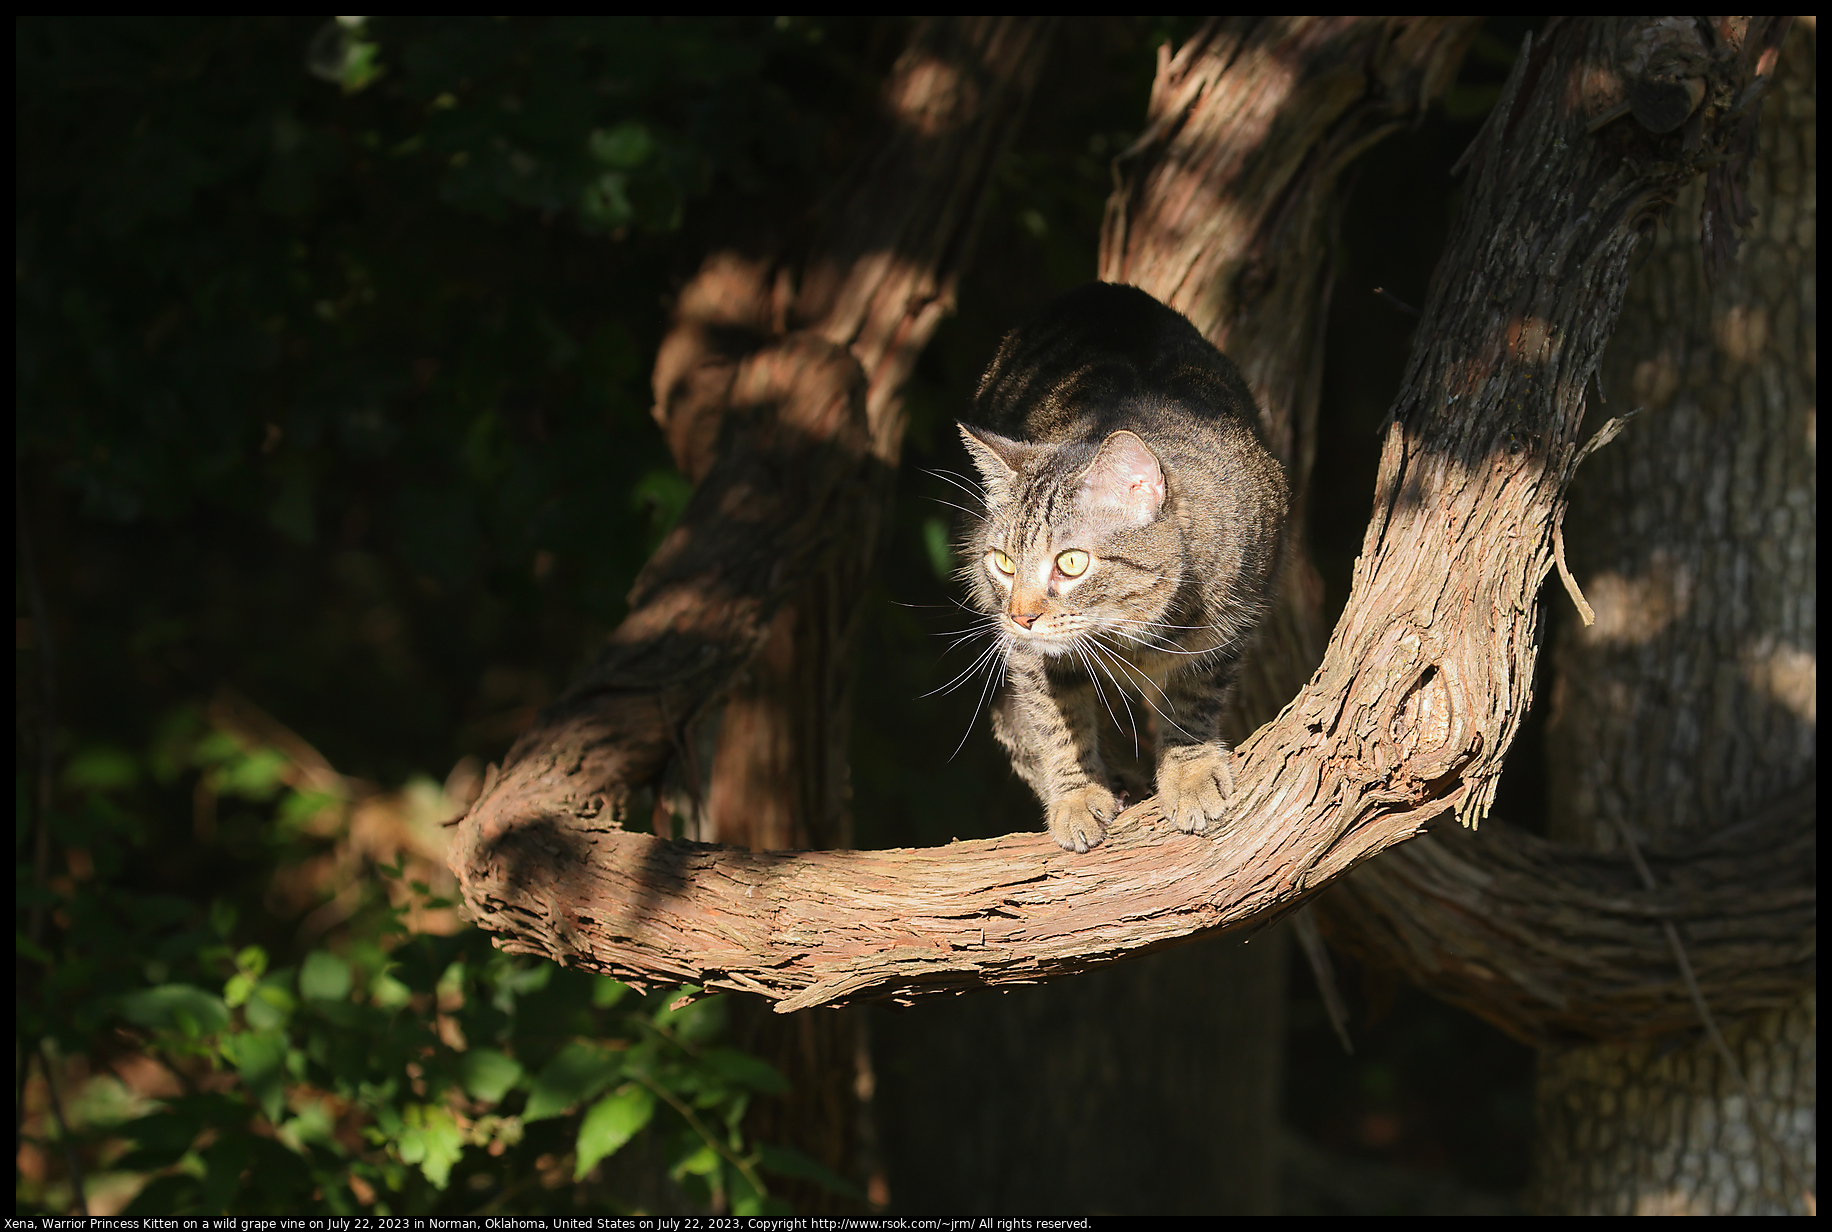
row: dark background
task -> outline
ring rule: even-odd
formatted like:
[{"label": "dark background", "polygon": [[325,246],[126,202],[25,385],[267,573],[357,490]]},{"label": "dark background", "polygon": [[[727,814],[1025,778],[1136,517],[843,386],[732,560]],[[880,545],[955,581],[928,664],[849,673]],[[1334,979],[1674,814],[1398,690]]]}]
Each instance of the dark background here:
[{"label": "dark background", "polygon": [[[199,824],[211,701],[229,688],[296,732],[341,772],[388,790],[496,757],[620,620],[630,580],[686,499],[649,412],[648,374],[672,293],[723,236],[793,230],[809,204],[859,150],[876,88],[908,29],[898,19],[377,20],[354,41],[319,19],[39,19],[16,24],[16,481],[22,552],[16,575],[20,884],[33,877],[38,753],[48,745],[56,767],[51,870],[78,896],[155,896],[176,906],[127,942],[54,925],[69,980],[21,984],[20,1001],[69,1054],[107,1052],[106,997],[136,985],[213,902],[234,907],[236,939],[283,955],[302,947],[298,916],[277,909],[272,883],[311,843],[268,809],[231,809]],[[968,661],[945,637],[967,623],[945,578],[953,520],[942,472],[968,470],[951,427],[1003,330],[1091,273],[1112,158],[1139,129],[1158,43],[1194,28],[1183,18],[1067,21],[1021,137],[999,172],[955,313],[924,354],[908,394],[910,425],[861,663],[853,772],[861,846],[927,845],[1032,826],[1037,808],[975,714],[978,684],[932,695]],[[1421,1187],[1506,1196],[1525,1183],[1532,1054],[1470,1017],[1340,960],[1357,1052],[1343,1055],[1301,960],[1291,971],[1285,1117],[1311,1168],[1286,1184],[1293,1208],[1346,1209],[1311,1177],[1348,1158],[1401,1180],[1359,1188],[1394,1207],[1417,1208]],[[1440,108],[1368,153],[1355,170],[1331,312],[1310,534],[1335,618],[1369,510],[1380,430],[1458,194],[1447,170],[1476,131],[1527,24],[1495,20]],[[1530,720],[1504,778],[1498,814],[1541,827],[1539,727]],[[356,937],[387,900],[344,925]]]}]

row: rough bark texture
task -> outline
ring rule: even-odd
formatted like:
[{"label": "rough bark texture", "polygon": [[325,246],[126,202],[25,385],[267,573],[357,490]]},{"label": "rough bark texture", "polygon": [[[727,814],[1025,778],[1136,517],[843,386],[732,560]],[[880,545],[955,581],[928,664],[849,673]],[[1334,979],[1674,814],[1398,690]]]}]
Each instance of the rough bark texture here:
[{"label": "rough bark texture", "polygon": [[[991,172],[1021,118],[1048,40],[1048,22],[974,19],[924,22],[890,74],[885,93],[885,122],[861,160],[808,226],[814,236],[793,252],[712,254],[682,293],[654,369],[655,412],[681,468],[718,507],[684,518],[682,536],[707,542],[709,552],[778,548],[759,560],[770,572],[761,589],[736,579],[755,606],[729,646],[700,651],[718,662],[710,684],[670,713],[678,755],[656,804],[658,834],[678,817],[689,837],[765,850],[848,846],[850,825],[845,749],[849,737],[852,643],[903,433],[901,391],[912,366],[948,309]],[[721,465],[760,468],[779,481],[834,476],[848,490],[824,512],[816,544],[757,545],[742,524],[759,520],[750,490],[736,489]],[[851,383],[853,421],[809,430],[768,458],[758,458],[758,428],[768,429],[773,399],[832,400],[820,383]],[[607,660],[583,687],[600,693],[623,685],[624,664]],[[779,372],[778,385],[753,393],[758,366]],[[693,559],[693,578],[704,579],[718,567],[711,556]],[[635,609],[655,591],[646,573],[631,601]],[[654,776],[638,773],[619,781],[627,791]],[[645,626],[638,644],[648,653],[654,632]]]},{"label": "rough bark texture", "polygon": [[[922,23],[888,77],[882,125],[851,172],[805,227],[814,238],[764,254],[716,251],[682,292],[655,366],[655,412],[683,472],[700,484],[697,508],[664,551],[694,552],[675,614],[721,601],[698,587],[719,576],[718,552],[746,553],[769,570],[766,593],[740,577],[742,629],[727,625],[698,650],[714,664],[694,694],[677,699],[660,686],[673,752],[653,795],[654,832],[758,850],[848,847],[852,838],[847,767],[856,635],[903,433],[901,392],[909,371],[949,306],[993,166],[1020,121],[1048,40],[1049,23],[1031,19],[946,19]],[[790,1078],[791,1094],[754,1105],[746,1129],[760,1140],[790,1144],[883,1197],[871,1155],[870,1066],[863,1021],[849,1011],[823,1011],[778,1019],[748,999],[734,1006],[736,1038]],[[628,687],[630,664],[659,648],[652,627],[643,627],[628,656],[589,685],[599,695]],[[818,520],[764,543],[745,522],[789,518],[799,497]],[[828,1212],[834,1195],[792,1181],[785,1186],[800,1211]],[[645,785],[638,772],[609,787],[628,793]],[[661,592],[646,574],[631,603]],[[790,498],[771,505],[772,486],[787,483]]]},{"label": "rough bark texture", "polygon": [[[1684,927],[1705,997],[1728,1015],[1787,1006],[1813,985],[1816,956],[1815,795],[1809,774],[1805,782],[1737,797],[1737,807],[1717,816],[1735,829],[1670,831],[1652,857],[1660,889],[1645,889],[1624,851],[1553,842],[1498,827],[1411,843],[1351,876],[1323,901],[1332,941],[1361,956],[1396,966],[1414,981],[1532,1043],[1644,1038],[1694,1028],[1699,1023],[1661,922],[1670,918]],[[1758,130],[1749,86],[1713,138],[1707,121],[1709,64],[1734,54],[1758,76],[1774,63],[1764,56],[1783,26],[1730,20],[1721,34],[1704,32],[1690,19],[1667,19],[1628,29],[1604,64],[1627,81],[1620,103],[1600,109],[1590,126],[1600,141],[1646,132],[1636,105],[1676,90],[1700,105],[1690,120],[1652,112],[1682,142],[1710,149],[1712,172],[1676,213],[1687,240],[1663,239],[1669,261],[1688,242],[1695,270],[1704,239],[1704,269],[1717,268],[1736,245],[1725,229],[1747,215],[1740,182]],[[1610,354],[1671,324],[1673,287],[1644,306]],[[1570,744],[1592,758],[1624,739],[1612,715],[1594,720],[1600,727]],[[1656,350],[1635,360],[1636,379],[1669,381],[1660,398],[1672,399],[1678,372]],[[1629,381],[1607,407],[1618,413],[1650,400]],[[1681,484],[1634,516],[1666,518]],[[1570,523],[1573,537],[1591,532],[1594,519],[1581,511]],[[1620,442],[1603,449],[1585,468],[1609,467]],[[1785,201],[1774,206],[1797,229],[1800,207]],[[1650,37],[1678,41],[1658,54],[1649,51]],[[1651,565],[1662,577],[1671,573],[1671,553]],[[1811,320],[1810,293],[1805,307],[1789,308],[1798,319]],[[1801,184],[1811,219],[1811,172]],[[1662,683],[1667,699],[1683,695]]]},{"label": "rough bark texture", "polygon": [[[1539,1076],[1540,1135],[1535,1190],[1541,1208],[1558,1213],[1801,1214],[1816,1171],[1816,994],[1813,988],[1813,845],[1763,852],[1772,836],[1724,831],[1772,801],[1794,799],[1794,835],[1811,832],[1816,764],[1816,380],[1815,37],[1809,25],[1785,45],[1747,192],[1758,218],[1744,234],[1740,270],[1725,269],[1712,289],[1700,262],[1702,192],[1688,190],[1635,280],[1601,377],[1612,406],[1647,407],[1618,443],[1589,463],[1574,488],[1568,544],[1571,566],[1597,615],[1593,626],[1569,626],[1553,657],[1557,673],[1548,741],[1554,838],[1598,852],[1621,851],[1624,827],[1644,849],[1671,848],[1723,836],[1720,847],[1750,853],[1719,894],[1743,897],[1719,918],[1684,913],[1680,932],[1695,956],[1725,954],[1722,925],[1797,899],[1793,939],[1806,976],[1731,1005],[1712,997],[1754,1099],[1750,1103],[1695,1024],[1663,1020],[1666,1040],[1541,1049]],[[1745,948],[1751,964],[1773,963],[1780,946]]]},{"label": "rough bark texture", "polygon": [[1123,816],[1110,843],[1085,856],[1059,851],[1043,835],[1023,834],[920,851],[757,853],[677,843],[623,829],[634,792],[680,743],[678,723],[753,650],[782,593],[801,578],[806,544],[841,515],[842,484],[813,488],[825,511],[756,481],[759,500],[740,500],[711,473],[638,594],[638,606],[601,665],[541,720],[458,827],[453,863],[472,913],[505,945],[646,984],[685,980],[767,995],[782,1010],[1039,980],[1176,943],[1197,934],[1268,923],[1309,893],[1449,813],[1472,825],[1486,813],[1506,748],[1528,703],[1536,650],[1536,601],[1572,470],[1588,384],[1617,318],[1634,244],[1738,119],[1729,115],[1755,67],[1736,51],[1709,59],[1701,109],[1682,131],[1656,135],[1627,122],[1588,131],[1628,90],[1616,64],[1624,37],[1671,28],[1602,20],[1558,24],[1522,58],[1470,157],[1468,198],[1428,300],[1384,449],[1374,511],[1348,606],[1311,683],[1238,751],[1236,824],[1213,842],[1168,832],[1147,800]]},{"label": "rough bark texture", "polygon": [[[1285,931],[1272,929],[1252,941],[1222,938],[1001,997],[941,1000],[877,1020],[888,1166],[895,1195],[913,1209],[1263,1213],[1276,1209],[1279,1167],[1268,1125],[1277,1122],[1284,1035]],[[1446,85],[1477,22],[1356,18],[1242,19],[1209,24],[1174,55],[1163,49],[1143,138],[1119,160],[1120,182],[1109,205],[1099,275],[1142,287],[1188,314],[1244,368],[1266,413],[1267,430],[1300,495],[1312,450],[1340,173],[1362,150]],[[1270,636],[1253,655],[1231,725],[1236,740],[1273,717],[1314,668],[1323,643],[1319,589],[1301,546],[1293,545],[1294,585]],[[1063,1160],[1100,1158],[1099,1168],[1065,1168]],[[946,1136],[922,1132],[946,1123]]]},{"label": "rough bark texture", "polygon": [[1660,889],[1648,892],[1624,852],[1601,853],[1492,824],[1479,833],[1436,832],[1357,872],[1327,897],[1325,919],[1332,942],[1361,958],[1392,966],[1439,997],[1469,1010],[1526,1043],[1550,1046],[1582,1040],[1635,1040],[1697,1030],[1700,1022],[1661,924],[1670,919],[1683,930],[1697,980],[1715,1011],[1729,1015],[1789,1006],[1814,982],[1816,957],[1815,790],[1811,783],[1753,810],[1739,804],[1736,826],[1711,838],[1647,852]]}]

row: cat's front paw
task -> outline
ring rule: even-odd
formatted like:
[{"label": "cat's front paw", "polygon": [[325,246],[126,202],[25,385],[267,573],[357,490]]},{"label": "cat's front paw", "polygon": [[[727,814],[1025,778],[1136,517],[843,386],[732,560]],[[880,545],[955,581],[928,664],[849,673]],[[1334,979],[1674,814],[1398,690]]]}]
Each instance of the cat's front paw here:
[{"label": "cat's front paw", "polygon": [[1119,812],[1118,801],[1108,789],[1098,784],[1091,784],[1058,796],[1049,806],[1047,818],[1050,835],[1063,849],[1086,853],[1104,840],[1107,825]]},{"label": "cat's front paw", "polygon": [[1219,824],[1226,812],[1226,801],[1233,791],[1231,757],[1224,745],[1216,743],[1175,747],[1165,750],[1158,769],[1158,799],[1163,816],[1185,833],[1205,833]]}]

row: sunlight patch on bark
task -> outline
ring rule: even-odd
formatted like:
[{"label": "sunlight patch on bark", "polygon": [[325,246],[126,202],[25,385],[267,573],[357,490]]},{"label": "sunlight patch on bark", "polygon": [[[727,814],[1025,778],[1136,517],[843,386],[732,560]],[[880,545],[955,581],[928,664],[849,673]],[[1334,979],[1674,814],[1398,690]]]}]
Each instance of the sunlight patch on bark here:
[{"label": "sunlight patch on bark", "polygon": [[1680,388],[1679,366],[1671,350],[1663,350],[1654,357],[1636,364],[1632,380],[1633,395],[1637,404],[1656,411],[1666,408]]},{"label": "sunlight patch on bark", "polygon": [[1693,578],[1690,568],[1659,552],[1650,559],[1646,572],[1636,577],[1613,571],[1604,572],[1585,582],[1583,589],[1595,612],[1595,624],[1584,631],[1583,639],[1593,644],[1624,645],[1648,642],[1690,609]]},{"label": "sunlight patch on bark", "polygon": [[1744,678],[1756,689],[1794,714],[1810,726],[1816,726],[1816,655],[1811,651],[1788,645],[1777,645],[1766,637],[1745,650],[1741,657]]},{"label": "sunlight patch on bark", "polygon": [[1760,304],[1739,304],[1717,316],[1712,323],[1713,332],[1719,349],[1733,362],[1746,365],[1757,362],[1766,348],[1770,334],[1769,311]]}]

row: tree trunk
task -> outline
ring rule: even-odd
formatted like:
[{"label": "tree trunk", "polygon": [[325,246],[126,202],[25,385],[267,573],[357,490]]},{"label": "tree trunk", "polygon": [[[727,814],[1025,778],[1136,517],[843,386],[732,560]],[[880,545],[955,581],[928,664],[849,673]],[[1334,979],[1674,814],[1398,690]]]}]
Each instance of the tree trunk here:
[{"label": "tree trunk", "polygon": [[[1275,928],[1246,941],[1220,938],[1001,997],[951,1000],[879,1018],[887,1155],[894,1191],[917,1209],[1219,1213],[1269,1213],[1277,1209],[1279,1168],[1275,1150],[1284,1041],[1285,931]],[[1268,440],[1291,476],[1296,506],[1287,587],[1236,692],[1229,735],[1236,742],[1273,717],[1315,667],[1323,642],[1321,596],[1302,531],[1302,501],[1314,436],[1341,174],[1367,146],[1399,125],[1447,85],[1477,24],[1474,20],[1348,18],[1240,19],[1211,23],[1175,54],[1162,50],[1144,136],[1118,162],[1122,180],[1109,204],[1099,265],[1100,278],[1137,285],[1185,313],[1240,365],[1254,390]],[[1067,1161],[1098,1158],[1099,1168],[1077,1168]]]},{"label": "tree trunk", "polygon": [[[1770,22],[1730,23],[1720,32],[1686,24],[1599,19],[1556,23],[1518,62],[1470,154],[1466,199],[1430,292],[1386,438],[1373,512],[1347,607],[1316,672],[1296,698],[1236,750],[1234,823],[1211,841],[1169,832],[1149,799],[1123,813],[1103,847],[1077,856],[1033,832],[904,852],[755,853],[672,842],[626,829],[660,770],[683,750],[682,729],[755,653],[778,609],[847,528],[872,440],[846,369],[766,351],[740,365],[736,384],[761,412],[742,421],[755,447],[720,453],[677,527],[644,571],[627,618],[600,659],[517,743],[455,830],[452,863],[471,913],[506,949],[542,954],[644,985],[684,979],[771,997],[779,1011],[1034,982],[1218,932],[1269,922],[1330,882],[1449,815],[1472,827],[1488,812],[1505,754],[1531,696],[1539,586],[1551,571],[1588,388],[1617,317],[1636,243],[1678,191],[1745,126],[1736,104],[1750,93]],[[1631,107],[1635,57],[1651,51],[1694,58],[1702,100],[1679,132],[1605,121]]]},{"label": "tree trunk", "polygon": [[[686,838],[760,851],[849,848],[852,828],[847,756],[858,627],[903,435],[902,388],[915,361],[951,304],[993,165],[1017,130],[1048,43],[1048,23],[1032,19],[939,19],[920,25],[885,83],[885,124],[812,228],[818,236],[801,251],[758,257],[728,251],[712,254],[678,301],[674,328],[657,356],[655,413],[685,474],[702,481],[722,453],[747,448],[726,420],[747,413],[738,375],[762,352],[798,337],[843,348],[860,366],[867,459],[865,482],[841,515],[840,536],[777,607],[752,658],[734,676],[720,703],[696,719],[682,743],[702,755],[676,758],[656,799],[656,833],[667,836],[678,818]],[[857,1010],[816,1009],[782,1018],[754,998],[734,1002],[736,1039],[787,1076],[790,1092],[753,1105],[745,1129],[757,1140],[793,1146],[885,1201],[870,1105],[872,1081],[865,1021]],[[812,1184],[786,1180],[780,1186],[800,1213],[830,1213],[853,1205]]]},{"label": "tree trunk", "polygon": [[[1702,190],[1688,189],[1634,280],[1601,376],[1612,409],[1646,406],[1624,436],[1587,465],[1573,489],[1567,541],[1571,567],[1595,612],[1594,625],[1567,621],[1552,659],[1556,675],[1548,737],[1552,837],[1595,851],[1622,851],[1625,833],[1646,850],[1692,845],[1816,779],[1815,33],[1809,23],[1786,43],[1765,112],[1747,196],[1758,216],[1743,240],[1741,267],[1708,286],[1700,258]],[[1749,1092],[1698,1028],[1651,1041],[1541,1048],[1538,1079],[1539,1135],[1533,1196],[1548,1213],[1741,1214],[1803,1212],[1815,1183],[1816,993],[1810,989],[1787,1005],[1720,1023]],[[1743,884],[1742,893],[1762,897],[1765,885]]]},{"label": "tree trunk", "polygon": [[[1316,670],[1294,700],[1237,748],[1233,824],[1211,841],[1169,831],[1148,799],[1122,814],[1104,846],[1079,856],[1032,832],[920,851],[761,853],[671,841],[630,831],[661,768],[693,748],[683,732],[766,642],[775,619],[857,524],[872,467],[884,465],[865,370],[829,338],[800,333],[737,364],[731,405],[759,410],[723,421],[746,448],[720,448],[680,524],[652,560],[604,657],[521,739],[457,829],[452,863],[471,913],[509,950],[537,953],[643,985],[683,981],[766,996],[782,1011],[1035,983],[1229,930],[1263,927],[1351,870],[1450,816],[1472,828],[1487,814],[1505,754],[1532,696],[1540,585],[1553,569],[1587,394],[1622,304],[1632,254],[1677,191],[1737,143],[1772,24],[1600,19],[1557,22],[1522,54],[1471,152],[1464,204],[1428,296],[1386,437],[1370,525],[1345,611]],[[1715,171],[1708,197],[1723,228],[1728,179]],[[1675,96],[1693,109],[1667,124]]]}]

